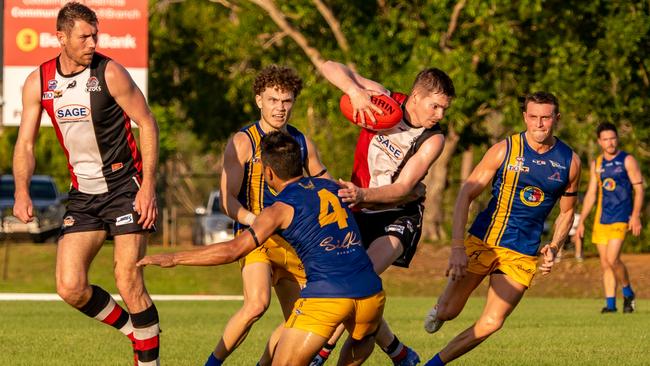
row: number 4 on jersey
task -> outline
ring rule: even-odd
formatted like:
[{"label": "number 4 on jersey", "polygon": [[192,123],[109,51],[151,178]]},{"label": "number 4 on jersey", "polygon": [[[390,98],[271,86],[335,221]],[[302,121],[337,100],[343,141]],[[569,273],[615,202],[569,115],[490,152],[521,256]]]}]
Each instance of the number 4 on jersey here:
[{"label": "number 4 on jersey", "polygon": [[341,205],[338,197],[331,192],[325,189],[321,189],[318,193],[320,200],[319,225],[322,227],[336,222],[340,230],[348,226],[347,220],[348,216],[346,210]]}]

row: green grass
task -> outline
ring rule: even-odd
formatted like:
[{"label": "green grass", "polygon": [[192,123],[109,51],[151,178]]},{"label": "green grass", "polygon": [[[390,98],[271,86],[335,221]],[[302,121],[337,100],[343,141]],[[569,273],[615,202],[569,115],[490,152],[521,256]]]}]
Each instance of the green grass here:
[{"label": "green grass", "polygon": [[[453,364],[462,365],[648,365],[647,345],[650,340],[647,329],[650,321],[650,301],[645,300],[638,302],[639,312],[632,314],[598,314],[602,301],[592,300],[525,298],[500,331],[477,348]],[[0,302],[3,325],[0,329],[0,365],[131,365],[130,343],[119,332],[85,317],[61,302]],[[227,320],[241,303],[236,301],[220,302],[157,302],[163,331],[161,357],[164,365],[201,365],[214,346]],[[416,349],[425,361],[442,348],[456,334],[471,324],[480,313],[484,300],[480,298],[471,298],[464,312],[456,320],[449,322],[435,335],[428,335],[422,329],[422,318],[432,302],[430,298],[389,298],[385,314],[392,327],[404,342]],[[256,324],[248,338],[227,362],[231,365],[254,365],[260,355],[268,335],[281,320],[279,309],[274,303],[268,313]],[[388,365],[388,359],[376,348],[367,365]]]}]

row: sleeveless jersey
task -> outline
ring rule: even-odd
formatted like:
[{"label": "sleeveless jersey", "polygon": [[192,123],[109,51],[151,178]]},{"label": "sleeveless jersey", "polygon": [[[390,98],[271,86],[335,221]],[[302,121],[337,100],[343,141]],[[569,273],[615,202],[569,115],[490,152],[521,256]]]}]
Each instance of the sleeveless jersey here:
[{"label": "sleeveless jersey", "polygon": [[606,160],[601,154],[596,160],[595,166],[598,183],[598,195],[596,213],[597,222],[601,224],[608,224],[621,222],[627,223],[631,214],[633,202],[632,185],[628,176],[624,163],[628,154],[621,150],[612,160]]},{"label": "sleeveless jersey", "polygon": [[[379,131],[373,131],[363,128],[360,133],[355,152],[352,178],[352,182],[358,186],[363,188],[384,186],[392,183],[398,176],[403,166],[417,150],[425,140],[434,135],[442,132],[438,124],[430,129],[416,128],[408,124],[403,118],[397,125],[390,129]],[[391,97],[397,101],[403,108],[408,96],[400,93],[391,93]]]},{"label": "sleeveless jersey", "polygon": [[374,270],[371,262],[362,244],[360,232],[348,206],[337,197],[338,184],[330,180],[319,178],[303,178],[286,186],[277,197],[277,201],[285,203],[293,207],[294,211],[292,223],[279,234],[293,246],[305,268],[307,283],[300,293],[302,298],[359,298],[372,295],[382,290],[381,280]]},{"label": "sleeveless jersey", "polygon": [[505,247],[526,255],[537,255],[544,223],[555,203],[564,193],[569,182],[569,172],[573,152],[567,145],[557,138],[554,146],[548,151],[542,154],[535,152],[527,143],[524,132],[507,138],[507,149],[505,158],[494,177],[492,191],[492,197],[487,208],[478,215],[468,233],[477,237],[489,245]]},{"label": "sleeveless jersey", "polygon": [[[241,187],[238,196],[239,202],[247,209],[257,215],[261,212],[263,208],[274,203],[276,198],[276,193],[266,184],[263,174],[263,168],[261,160],[261,139],[265,134],[258,121],[239,130],[246,134],[251,142],[252,152],[250,159],[246,163],[244,169],[244,174]],[[287,132],[299,143],[301,151],[303,166],[306,166],[308,154],[305,137],[301,132],[291,125],[287,125]],[[235,225],[235,232],[239,232],[244,226],[236,222]]]},{"label": "sleeveless jersey", "polygon": [[41,105],[50,118],[59,141],[66,155],[73,187],[83,193],[92,194],[106,193],[124,185],[126,181],[135,177],[139,180],[142,169],[141,158],[132,132],[130,119],[110,94],[105,79],[105,70],[110,58],[95,52],[90,65],[82,71],[68,75],[62,75],[58,57],[48,61],[40,65],[41,95]]}]

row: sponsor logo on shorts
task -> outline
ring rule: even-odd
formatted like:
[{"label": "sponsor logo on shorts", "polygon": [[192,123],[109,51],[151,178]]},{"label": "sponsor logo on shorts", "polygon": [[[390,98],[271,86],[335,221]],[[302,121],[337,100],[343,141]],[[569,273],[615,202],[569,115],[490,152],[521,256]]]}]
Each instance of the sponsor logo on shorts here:
[{"label": "sponsor logo on shorts", "polygon": [[550,163],[553,168],[564,169],[566,169],[566,167],[557,162],[553,161],[554,160],[549,160]]},{"label": "sponsor logo on shorts", "polygon": [[45,100],[49,100],[54,99],[54,93],[51,91],[45,91],[47,92],[43,92],[42,99]]},{"label": "sponsor logo on shorts", "polygon": [[530,274],[534,275],[536,270],[531,269],[523,267],[521,264],[517,264],[516,267],[517,268],[522,271],[527,273]]},{"label": "sponsor logo on shorts", "polygon": [[544,192],[540,188],[533,186],[528,186],[520,191],[520,199],[526,206],[533,207],[539,206],[544,200]]},{"label": "sponsor logo on shorts", "polygon": [[85,90],[87,92],[97,92],[101,91],[101,87],[97,78],[93,76],[88,79]]},{"label": "sponsor logo on shorts", "polygon": [[400,234],[404,234],[404,226],[400,225],[390,225],[385,228],[386,233],[387,232],[399,232]]},{"label": "sponsor logo on shorts", "polygon": [[123,163],[119,162],[121,163],[115,163],[111,165],[111,169],[113,173],[114,172],[123,168]]},{"label": "sponsor logo on shorts", "polygon": [[75,219],[71,216],[66,216],[63,221],[62,227],[63,225],[64,229],[66,227],[70,227],[74,225],[75,221]]},{"label": "sponsor logo on shorts", "polygon": [[120,226],[134,223],[133,214],[128,214],[116,218],[116,226]]},{"label": "sponsor logo on shorts", "polygon": [[49,80],[48,81],[48,90],[51,91],[56,89],[58,82],[57,80],[53,79]]},{"label": "sponsor logo on shorts", "polygon": [[616,188],[616,181],[612,178],[606,178],[603,182],[603,188],[608,191],[614,191]]}]

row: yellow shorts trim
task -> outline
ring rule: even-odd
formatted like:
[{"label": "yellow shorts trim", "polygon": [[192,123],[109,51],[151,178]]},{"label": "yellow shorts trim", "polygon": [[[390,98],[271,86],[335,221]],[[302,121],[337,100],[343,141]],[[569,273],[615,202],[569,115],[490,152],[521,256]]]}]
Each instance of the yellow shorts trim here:
[{"label": "yellow shorts trim", "polygon": [[299,298],[296,302],[291,315],[285,324],[285,328],[293,328],[317,334],[325,338],[329,339],[339,324],[343,323],[353,339],[360,340],[376,332],[382,319],[385,302],[385,295],[383,290],[375,294],[367,297],[355,299],[347,298]]},{"label": "yellow shorts trim", "polygon": [[610,239],[617,239],[624,240],[628,229],[628,223],[620,223],[604,224],[595,223],[593,228],[592,235],[592,243],[599,245],[607,245]]},{"label": "yellow shorts trim", "polygon": [[284,239],[277,235],[274,235],[266,241],[260,246],[239,260],[241,269],[248,264],[257,263],[265,263],[271,265],[272,269],[272,284],[276,285],[280,279],[287,279],[303,285],[307,282],[303,264],[298,257],[294,249]]},{"label": "yellow shorts trim", "polygon": [[478,238],[470,235],[465,241],[466,253],[468,257],[468,264],[467,271],[481,275],[487,275],[498,269],[517,282],[529,288],[537,269],[537,257],[522,254],[507,248],[489,245]]}]

